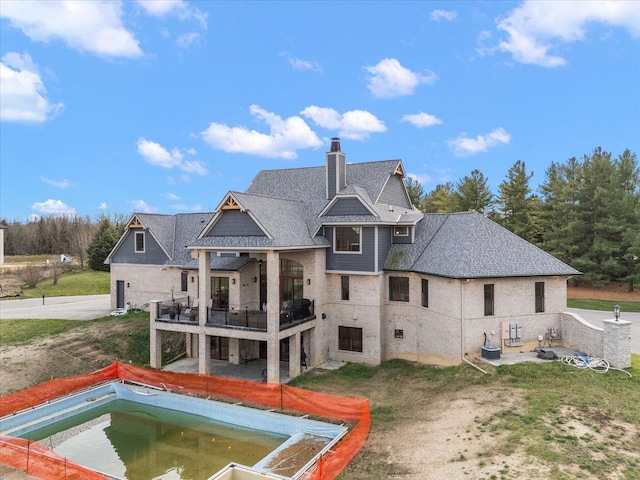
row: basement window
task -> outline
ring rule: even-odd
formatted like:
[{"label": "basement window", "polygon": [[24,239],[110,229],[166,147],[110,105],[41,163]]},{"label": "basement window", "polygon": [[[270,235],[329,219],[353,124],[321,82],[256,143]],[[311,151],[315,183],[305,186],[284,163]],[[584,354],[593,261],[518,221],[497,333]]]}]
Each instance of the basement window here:
[{"label": "basement window", "polygon": [[362,334],[362,328],[353,327],[339,326],[339,350],[357,352],[363,352]]}]

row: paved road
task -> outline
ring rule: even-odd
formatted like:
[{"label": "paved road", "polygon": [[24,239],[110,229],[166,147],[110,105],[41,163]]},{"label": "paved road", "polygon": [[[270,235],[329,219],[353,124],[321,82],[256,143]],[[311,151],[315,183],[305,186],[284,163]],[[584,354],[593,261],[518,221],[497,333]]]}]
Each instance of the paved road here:
[{"label": "paved road", "polygon": [[[631,329],[631,352],[634,353],[640,354],[640,312],[626,312],[622,311],[619,319],[632,322]],[[568,308],[567,311],[578,315],[585,320],[595,326],[602,328],[603,324],[603,320],[615,320],[612,312],[607,312]]]},{"label": "paved road", "polygon": [[46,297],[43,302],[43,298],[31,299],[6,300],[0,301],[0,320],[9,319],[58,319],[81,320],[90,320],[109,315],[112,310],[110,303],[110,294],[100,295],[72,296],[64,297]]}]

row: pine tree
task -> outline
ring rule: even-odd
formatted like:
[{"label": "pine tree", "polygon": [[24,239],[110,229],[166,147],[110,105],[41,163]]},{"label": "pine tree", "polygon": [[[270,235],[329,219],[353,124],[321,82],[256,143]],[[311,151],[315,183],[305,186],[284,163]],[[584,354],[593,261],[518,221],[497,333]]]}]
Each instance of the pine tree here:
[{"label": "pine tree", "polygon": [[439,184],[428,194],[424,198],[424,213],[451,213],[457,211],[456,198],[452,183],[449,182],[445,184]]},{"label": "pine tree", "polygon": [[117,230],[108,218],[104,217],[100,222],[98,226],[98,230],[93,240],[88,248],[88,263],[90,268],[94,270],[109,271],[109,265],[104,264],[104,261],[107,257],[117,242],[118,238]]},{"label": "pine tree", "polygon": [[540,203],[539,198],[533,194],[528,184],[534,173],[526,174],[526,164],[518,159],[508,172],[508,180],[503,181],[499,187],[500,192],[497,203],[501,214],[500,223],[510,231],[530,242],[538,244],[541,240],[541,229],[538,222]]},{"label": "pine tree", "polygon": [[458,181],[456,194],[457,202],[457,209],[460,211],[469,211],[474,210],[484,215],[488,215],[492,209],[494,202],[494,196],[487,184],[488,180],[484,176],[479,170],[475,169],[471,172],[471,176],[466,176]]},{"label": "pine tree", "polygon": [[409,195],[412,204],[421,211],[425,210],[424,209],[424,192],[423,188],[421,184],[415,177],[407,176],[405,180],[405,186]]}]

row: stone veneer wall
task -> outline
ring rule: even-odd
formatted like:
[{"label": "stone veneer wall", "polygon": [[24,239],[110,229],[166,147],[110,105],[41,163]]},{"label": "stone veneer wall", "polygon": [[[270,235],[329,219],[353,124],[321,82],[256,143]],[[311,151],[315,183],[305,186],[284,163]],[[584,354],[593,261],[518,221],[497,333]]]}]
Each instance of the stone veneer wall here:
[{"label": "stone veneer wall", "polygon": [[593,357],[601,358],[603,355],[603,329],[592,325],[584,320],[578,315],[568,312],[563,312],[560,317],[560,330],[563,345]]}]

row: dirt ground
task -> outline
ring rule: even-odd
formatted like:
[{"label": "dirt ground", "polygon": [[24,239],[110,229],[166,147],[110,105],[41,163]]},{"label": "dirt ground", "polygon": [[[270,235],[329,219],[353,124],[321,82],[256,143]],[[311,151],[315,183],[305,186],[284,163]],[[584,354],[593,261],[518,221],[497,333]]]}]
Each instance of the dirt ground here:
[{"label": "dirt ground", "polygon": [[[531,464],[530,460],[515,453],[506,457],[492,456],[479,467],[478,454],[491,450],[491,446],[499,437],[500,433],[478,430],[482,418],[488,418],[511,405],[516,409],[520,401],[510,390],[500,391],[472,387],[447,395],[418,391],[410,385],[396,385],[399,406],[403,412],[399,421],[381,428],[373,428],[366,444],[358,457],[359,461],[371,463],[371,478],[413,480],[445,479],[454,480],[458,479],[541,478],[539,466]],[[77,333],[73,331],[29,345],[0,348],[0,395],[23,389],[55,377],[69,376],[91,372],[118,360],[96,348],[97,341],[104,333],[104,325],[95,325],[90,332]],[[622,301],[640,301],[640,291],[628,293],[625,286],[614,285],[604,289],[577,288],[569,287],[568,297],[607,299]],[[22,473],[0,465],[0,477],[13,480],[30,478]],[[378,405],[383,393],[374,384],[367,395],[373,408]],[[575,472],[584,479],[590,479],[588,472]],[[505,477],[505,468],[510,474]]]}]

